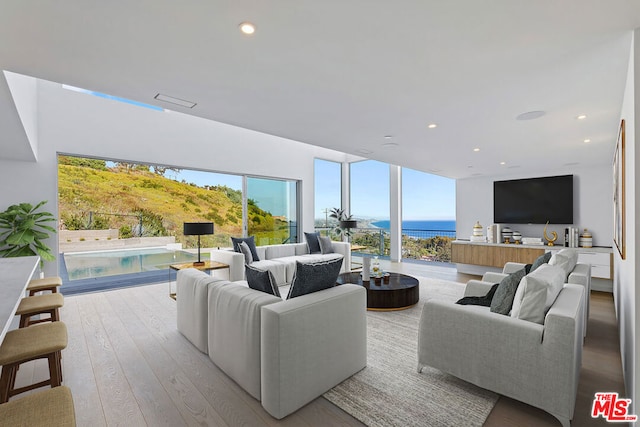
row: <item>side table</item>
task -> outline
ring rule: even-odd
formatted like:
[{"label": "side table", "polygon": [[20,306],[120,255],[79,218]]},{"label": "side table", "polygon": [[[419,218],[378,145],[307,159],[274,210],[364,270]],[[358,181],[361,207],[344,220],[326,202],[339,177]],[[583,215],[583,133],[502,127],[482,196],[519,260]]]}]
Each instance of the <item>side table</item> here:
[{"label": "side table", "polygon": [[196,265],[192,262],[183,263],[177,264],[171,264],[169,271],[169,296],[175,300],[176,298],[176,292],[172,288],[172,278],[171,276],[172,270],[177,271],[188,268],[194,268],[203,271],[207,272],[211,275],[211,271],[215,270],[224,269],[229,269],[229,265],[222,263],[216,261],[206,260],[203,265]]}]

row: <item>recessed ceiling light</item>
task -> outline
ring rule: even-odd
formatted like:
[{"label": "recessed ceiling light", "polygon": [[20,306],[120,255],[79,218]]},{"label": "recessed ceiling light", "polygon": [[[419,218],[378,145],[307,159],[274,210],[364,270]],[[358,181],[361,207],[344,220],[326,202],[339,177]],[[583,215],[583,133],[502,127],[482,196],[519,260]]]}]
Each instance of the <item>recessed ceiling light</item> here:
[{"label": "recessed ceiling light", "polygon": [[507,163],[503,161],[499,163],[501,164],[499,165],[504,165]]},{"label": "recessed ceiling light", "polygon": [[583,114],[584,115],[579,115],[576,117],[578,120],[582,120],[586,118],[587,116]]},{"label": "recessed ceiling light", "polygon": [[399,144],[394,142],[383,143],[382,146],[384,148],[394,148],[399,146]]},{"label": "recessed ceiling light", "polygon": [[582,142],[586,143],[590,143],[592,141],[590,139],[586,139]]},{"label": "recessed ceiling light", "polygon": [[428,127],[429,129],[433,129],[437,127],[437,124],[433,123],[429,124]]},{"label": "recessed ceiling light", "polygon": [[516,120],[522,120],[520,121],[527,120],[532,120],[541,117],[546,114],[545,111],[535,110],[537,111],[531,111],[519,114],[520,115],[516,116]]},{"label": "recessed ceiling light", "polygon": [[474,148],[473,151],[475,152],[479,152],[480,150],[480,148]]},{"label": "recessed ceiling light", "polygon": [[245,34],[250,35],[254,34],[256,29],[254,24],[253,24],[249,22],[242,22],[239,26],[241,32]]},{"label": "recessed ceiling light", "polygon": [[387,140],[394,138],[393,137],[392,135],[386,135],[385,134],[384,139],[388,139]]}]

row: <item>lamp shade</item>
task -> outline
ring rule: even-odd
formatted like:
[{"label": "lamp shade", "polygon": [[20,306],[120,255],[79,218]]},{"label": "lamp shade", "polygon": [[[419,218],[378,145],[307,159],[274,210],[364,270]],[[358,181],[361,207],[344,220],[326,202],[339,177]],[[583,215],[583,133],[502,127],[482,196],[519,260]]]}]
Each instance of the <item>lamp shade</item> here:
[{"label": "lamp shade", "polygon": [[209,235],[214,234],[214,226],[213,222],[185,222],[183,228],[183,235]]},{"label": "lamp shade", "polygon": [[344,229],[350,229],[357,228],[357,221],[355,220],[341,220],[340,223],[340,227]]}]

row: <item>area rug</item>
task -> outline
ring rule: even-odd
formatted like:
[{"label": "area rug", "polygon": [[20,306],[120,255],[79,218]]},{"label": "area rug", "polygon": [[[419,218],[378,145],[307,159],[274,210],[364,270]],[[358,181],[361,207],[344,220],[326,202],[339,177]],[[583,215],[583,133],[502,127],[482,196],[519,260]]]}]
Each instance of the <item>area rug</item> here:
[{"label": "area rug", "polygon": [[420,283],[420,302],[408,310],[389,312],[367,312],[368,336],[368,362],[366,368],[324,394],[325,398],[368,426],[438,426],[481,426],[484,422],[498,399],[498,395],[426,366],[421,373],[417,373],[417,340],[418,324],[422,307],[427,297],[455,301],[463,295],[464,285],[458,283],[419,277]]}]

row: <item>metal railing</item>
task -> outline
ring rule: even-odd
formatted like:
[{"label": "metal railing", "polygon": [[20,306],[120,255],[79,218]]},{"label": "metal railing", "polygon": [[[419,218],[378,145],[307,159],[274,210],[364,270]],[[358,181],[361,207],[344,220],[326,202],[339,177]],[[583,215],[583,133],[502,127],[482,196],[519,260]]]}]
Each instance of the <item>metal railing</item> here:
[{"label": "metal railing", "polygon": [[[436,262],[451,262],[451,241],[455,240],[456,232],[451,230],[402,229],[402,258]],[[390,256],[390,230],[379,228],[358,228],[353,230],[350,239],[354,255],[363,254],[378,256],[383,258]],[[331,228],[321,227],[315,229],[323,235],[330,235]]]}]

